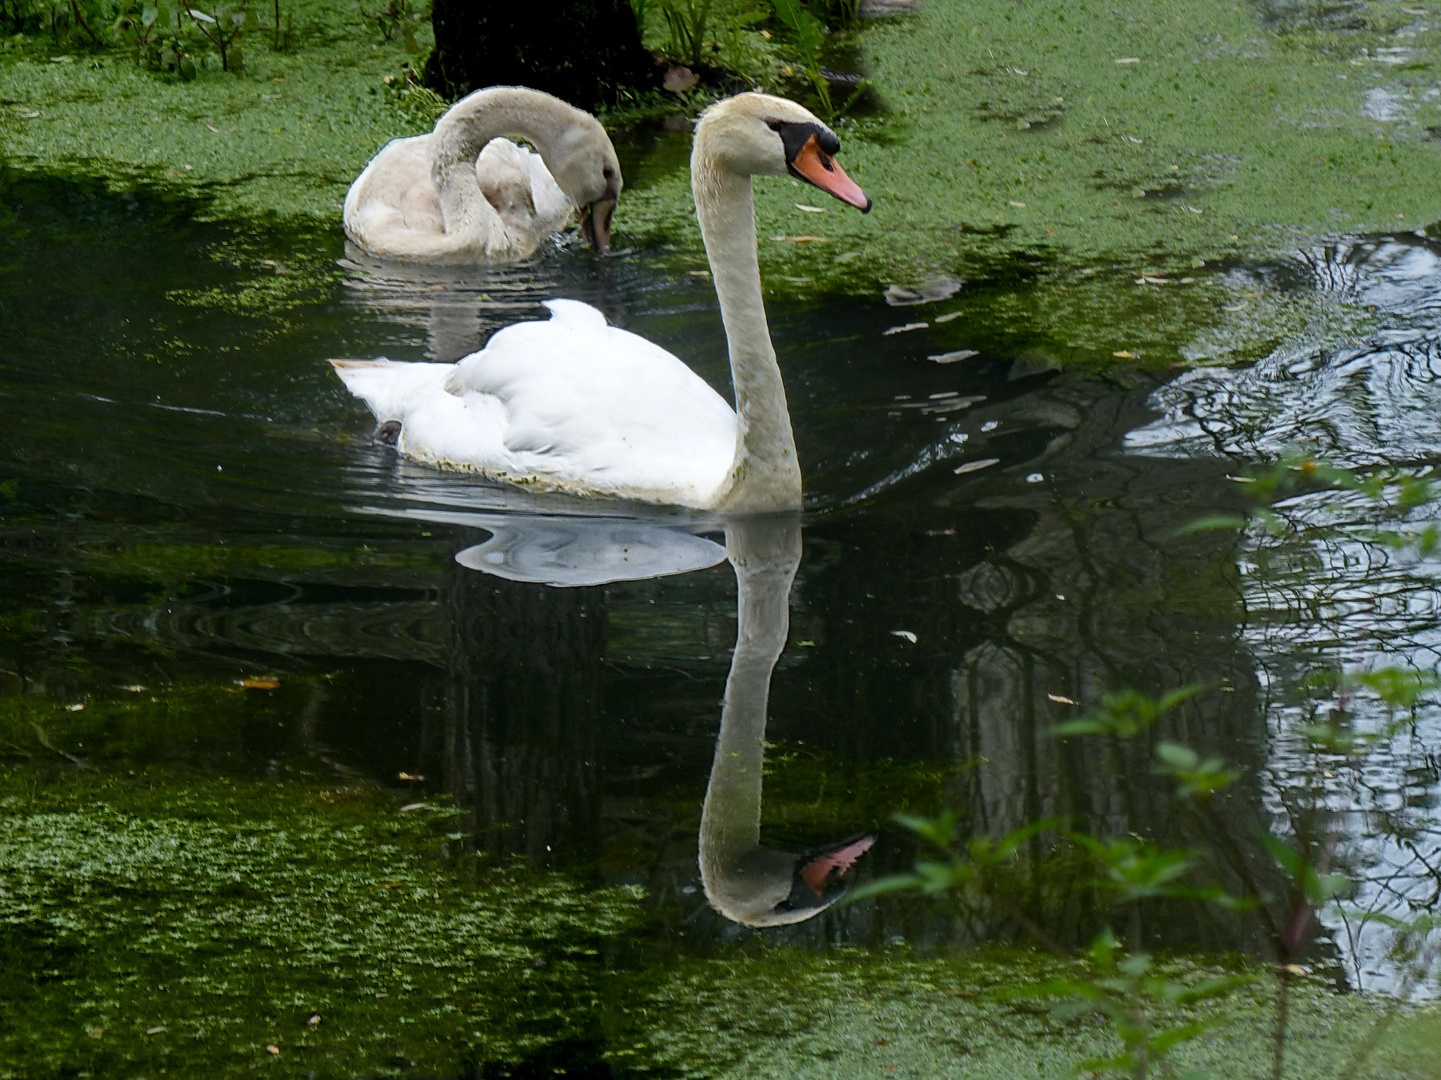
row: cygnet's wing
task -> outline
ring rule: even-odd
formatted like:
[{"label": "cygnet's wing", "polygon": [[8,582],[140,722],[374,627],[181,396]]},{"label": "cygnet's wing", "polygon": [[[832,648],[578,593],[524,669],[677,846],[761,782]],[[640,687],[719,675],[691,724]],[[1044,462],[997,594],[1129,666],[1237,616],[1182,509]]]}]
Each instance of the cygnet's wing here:
[{"label": "cygnet's wing", "polygon": [[444,231],[439,202],[430,170],[429,135],[391,140],[372,160],[349,190],[344,208],[344,226],[351,239],[370,250],[386,250],[396,242],[394,237],[405,230],[437,235]]},{"label": "cygnet's wing", "polygon": [[569,488],[579,485],[590,492],[704,507],[725,479],[735,452],[735,416],[721,396],[672,354],[636,335],[607,324],[601,312],[576,300],[547,301],[552,319],[518,323],[497,332],[483,350],[458,363],[445,381],[445,391],[463,401],[484,397],[499,401],[507,417],[503,441],[518,470]]}]

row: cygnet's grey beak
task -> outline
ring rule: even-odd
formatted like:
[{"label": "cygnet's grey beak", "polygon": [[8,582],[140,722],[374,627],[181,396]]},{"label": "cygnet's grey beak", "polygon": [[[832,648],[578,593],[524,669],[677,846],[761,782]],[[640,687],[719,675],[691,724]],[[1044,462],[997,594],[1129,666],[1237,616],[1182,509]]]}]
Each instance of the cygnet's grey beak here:
[{"label": "cygnet's grey beak", "polygon": [[602,199],[582,208],[580,224],[582,233],[586,241],[591,244],[598,253],[603,254],[609,251],[611,239],[611,220],[616,204],[616,199]]}]

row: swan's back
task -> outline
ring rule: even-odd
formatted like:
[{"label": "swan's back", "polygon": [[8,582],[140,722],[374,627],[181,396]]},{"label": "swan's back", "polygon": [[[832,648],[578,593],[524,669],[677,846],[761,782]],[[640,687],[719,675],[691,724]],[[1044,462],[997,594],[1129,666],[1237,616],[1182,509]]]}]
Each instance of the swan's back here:
[{"label": "swan's back", "polygon": [[399,420],[402,427],[397,449],[418,460],[554,490],[703,508],[712,506],[729,474],[735,451],[736,416],[720,395],[673,355],[637,335],[608,325],[600,311],[578,301],[548,301],[551,320],[517,323],[496,333],[482,350],[453,365],[339,362],[336,369],[351,391],[365,400],[379,421]]},{"label": "swan's back", "polygon": [[543,238],[564,228],[571,216],[572,204],[557,185],[539,155],[505,138],[492,139],[476,159],[476,180],[485,202],[476,202],[477,219],[466,222],[453,232],[447,231],[432,171],[432,134],[392,140],[375,156],[348,191],[342,220],[348,237],[371,253],[386,258],[438,262],[524,258],[534,253]]}]

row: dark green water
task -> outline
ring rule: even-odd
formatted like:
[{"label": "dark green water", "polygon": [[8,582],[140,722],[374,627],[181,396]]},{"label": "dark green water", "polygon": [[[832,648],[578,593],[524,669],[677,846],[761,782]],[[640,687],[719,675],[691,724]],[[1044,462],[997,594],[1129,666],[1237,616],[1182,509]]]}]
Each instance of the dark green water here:
[{"label": "dark green water", "polygon": [[[723,919],[705,902],[696,841],[737,625],[736,574],[726,561],[685,574],[565,590],[476,572],[454,560],[504,524],[521,534],[586,506],[541,502],[406,463],[368,439],[373,422],[323,362],[331,356],[456,359],[551,296],[577,297],[684,358],[725,392],[728,376],[718,313],[706,279],[653,274],[643,251],[601,261],[574,249],[510,271],[401,273],[346,254],[335,239],[244,233],[192,221],[181,208],[60,181],[7,177],[0,248],[0,396],[7,424],[0,464],[0,674],[7,813],[84,814],[87,805],[215,824],[195,867],[225,864],[226,814],[281,820],[316,792],[343,791],[388,820],[435,820],[388,837],[464,896],[496,887],[475,873],[515,856],[580,888],[642,886],[626,917],[596,913],[594,955],[545,993],[595,993],[603,970],[638,988],[668,963],[766,944],[874,949],[1009,940],[1014,927],[952,921],[911,900],[836,908],[791,927],[755,932]],[[1005,326],[969,326],[976,356],[937,364],[937,330],[884,333],[946,306],[890,307],[881,299],[770,306],[808,490],[788,642],[772,677],[762,843],[799,852],[872,830],[880,839],[852,873],[860,880],[910,868],[918,848],[889,815],[960,806],[975,832],[997,833],[1044,815],[1068,814],[1085,827],[1198,843],[1139,747],[1119,754],[1045,733],[1108,689],[1211,685],[1167,723],[1166,731],[1247,771],[1222,812],[1238,836],[1269,820],[1289,773],[1275,733],[1281,657],[1352,645],[1360,632],[1343,627],[1324,643],[1255,634],[1260,605],[1234,533],[1173,534],[1193,518],[1243,505],[1229,474],[1258,449],[1183,444],[1196,405],[1225,399],[1227,381],[1151,396],[1165,380],[1143,375],[1082,381],[1014,348]],[[20,903],[3,923],[6,993],[27,1024],[60,1023],[61,1000],[93,990],[101,954],[139,977],[123,920],[97,937],[67,940],[49,914]],[[531,1043],[467,1050],[469,1026],[425,1029],[426,1055],[400,1037],[387,1053],[441,1076],[528,1058],[538,1076],[561,1064],[607,1076],[607,1037],[591,1019],[545,1029],[548,999],[529,999]],[[1156,908],[1135,929],[1143,941],[1170,948],[1261,951],[1247,920]],[[1092,930],[1098,898],[1076,871],[1062,869],[1045,906],[1060,937],[1079,940]],[[375,972],[335,963],[325,994],[364,993],[371,1025],[399,1024],[406,1007]],[[1395,292],[1381,258],[1436,259],[1413,237],[1321,260]],[[361,858],[311,838],[293,856],[312,893]],[[1421,738],[1379,790],[1434,789],[1434,742]],[[1344,982],[1359,954],[1336,928],[1321,928],[1312,956]],[[186,875],[146,889],[145,874],[105,894],[162,910]],[[50,886],[85,907],[69,869],[25,869],[26,889]],[[1301,263],[1246,271],[1299,288],[1325,288]],[[1268,624],[1304,639],[1312,616],[1271,605]],[[1249,400],[1253,436],[1295,407]],[[1127,449],[1165,405],[1175,414],[1147,443],[1175,456]],[[301,920],[262,945],[286,954],[314,926]],[[119,977],[106,1008],[124,1014],[144,993]],[[1413,613],[1434,594],[1423,573],[1399,587]],[[79,1035],[53,1052],[73,1070],[94,1048]],[[1378,453],[1425,460],[1426,438],[1404,448],[1382,433]],[[1432,286],[1395,302],[1426,326]],[[723,523],[690,522],[684,533],[724,543]],[[571,947],[533,933],[538,965]],[[1293,366],[1266,386],[1314,387]],[[1014,281],[967,283],[968,290],[1025,290]],[[1320,346],[1313,367],[1334,374],[1334,352]],[[184,905],[208,905],[202,874]],[[552,901],[531,896],[521,906],[538,918]],[[452,931],[408,929],[432,944]],[[313,287],[288,289],[291,266]]]}]

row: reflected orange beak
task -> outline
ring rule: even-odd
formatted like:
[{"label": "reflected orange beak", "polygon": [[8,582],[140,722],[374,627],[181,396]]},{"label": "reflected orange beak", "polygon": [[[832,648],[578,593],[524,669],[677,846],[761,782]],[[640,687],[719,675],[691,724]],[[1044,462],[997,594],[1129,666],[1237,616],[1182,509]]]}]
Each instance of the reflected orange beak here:
[{"label": "reflected orange beak", "polygon": [[817,136],[813,133],[789,165],[796,175],[840,200],[865,212],[870,211],[872,201],[859,186],[847,176],[834,159],[821,150]]},{"label": "reflected orange beak", "polygon": [[809,862],[800,872],[803,880],[820,899],[825,898],[828,885],[835,879],[843,876],[859,858],[874,844],[876,836],[868,835],[839,848],[821,855]]}]

